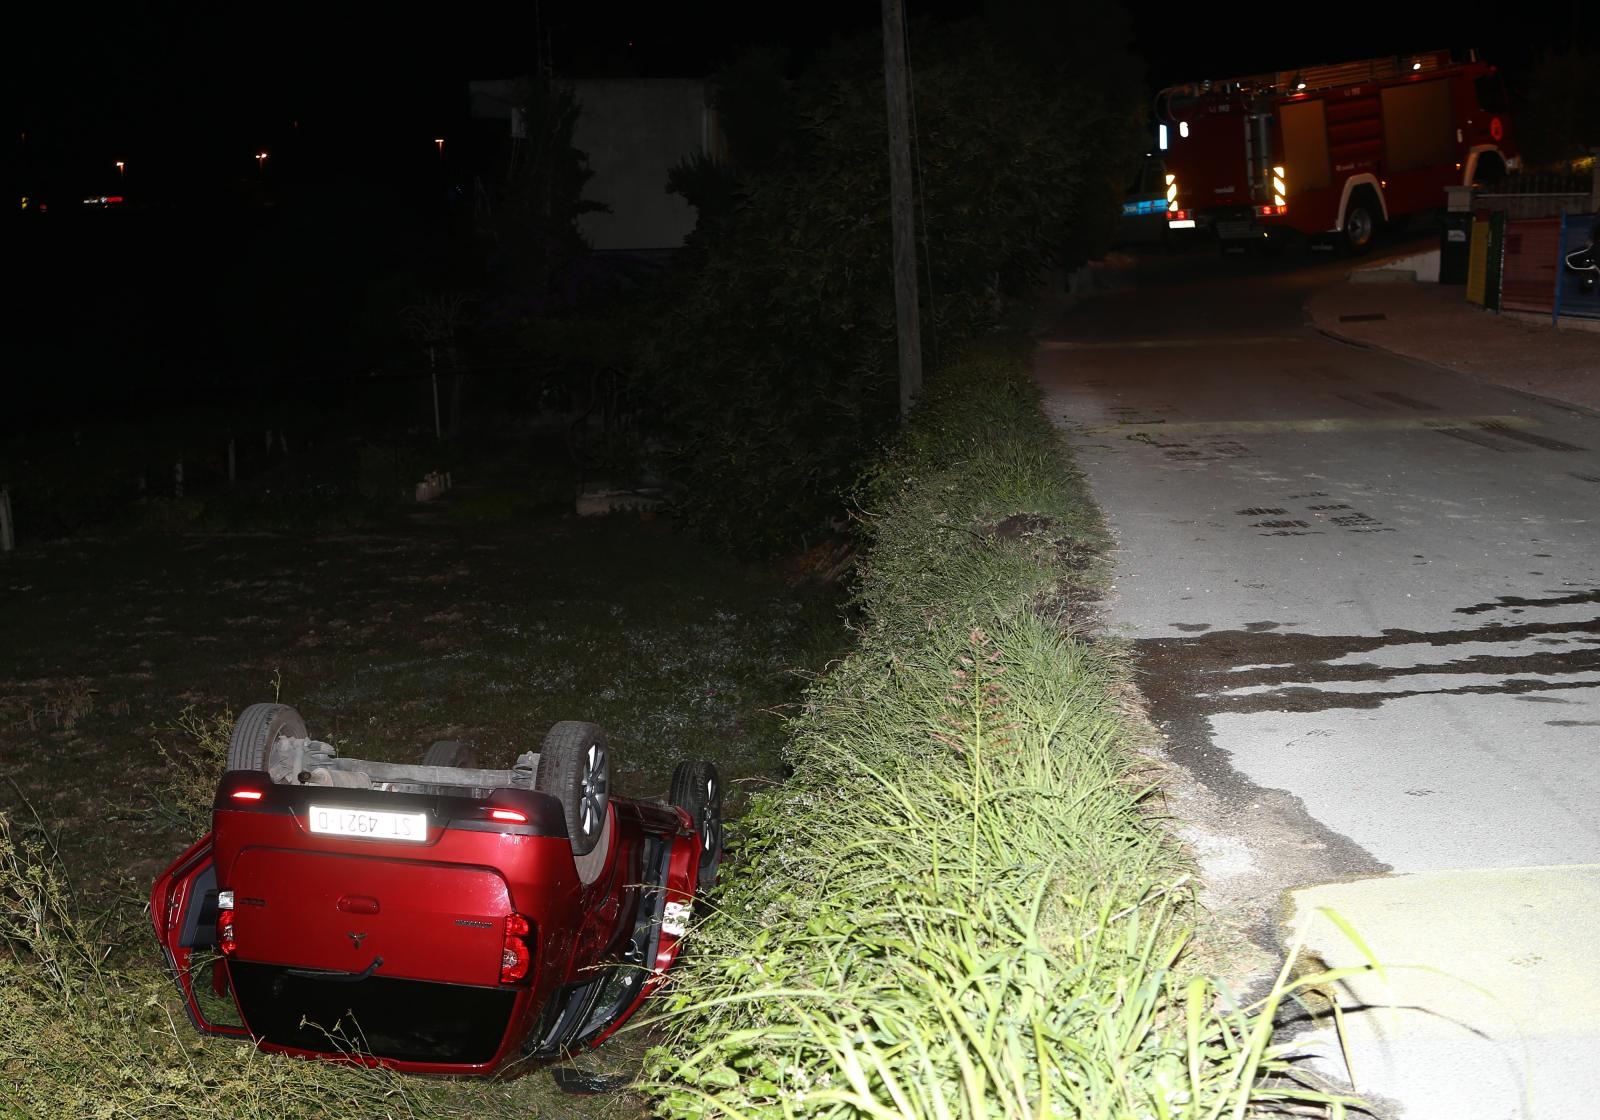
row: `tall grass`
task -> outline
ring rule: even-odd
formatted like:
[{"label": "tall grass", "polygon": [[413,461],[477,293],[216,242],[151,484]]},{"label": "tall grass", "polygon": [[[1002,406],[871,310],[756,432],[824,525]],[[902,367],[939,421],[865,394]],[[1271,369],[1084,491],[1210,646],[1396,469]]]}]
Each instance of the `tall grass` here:
[{"label": "tall grass", "polygon": [[650,1087],[667,1117],[1184,1118],[1242,1117],[1285,1102],[1341,1116],[1346,1103],[1295,1081],[1291,1055],[1271,1045],[1271,1007],[1293,989],[1286,975],[1264,1006],[1236,1011],[1227,992],[1185,968],[1194,907],[1185,857],[1153,814],[1123,707],[1129,671],[1115,655],[1074,635],[1061,621],[1097,529],[1092,510],[1042,418],[1014,353],[971,357],[945,373],[902,443],[888,453],[862,490],[871,544],[856,597],[862,613],[858,650],[812,686],[789,743],[793,780],[761,796],[742,823],[742,866],[723,889],[665,1003],[673,1042],[651,1053]]},{"label": "tall grass", "polygon": [[[69,1116],[107,1120],[131,1116],[244,1120],[319,1120],[323,1117],[373,1118],[460,1117],[489,1120],[575,1114],[542,1077],[506,1084],[407,1077],[390,1071],[262,1054],[247,1043],[205,1038],[188,1023],[173,984],[159,967],[160,956],[138,898],[99,900],[90,909],[68,878],[47,824],[34,816],[24,820],[0,810],[0,1117],[46,1120]],[[225,715],[206,716],[191,710],[184,713],[164,752],[180,774],[163,790],[162,809],[180,822],[209,827],[208,810],[232,721]]]},{"label": "tall grass", "polygon": [[135,935],[134,923],[105,912],[97,918],[83,914],[47,833],[34,821],[24,827],[0,812],[0,1114],[24,1117],[219,1116],[412,1115],[402,1083],[380,1072],[332,1071],[282,1059],[269,1059],[242,1045],[206,1045],[183,1018],[169,981],[155,968],[110,964],[113,948]]}]

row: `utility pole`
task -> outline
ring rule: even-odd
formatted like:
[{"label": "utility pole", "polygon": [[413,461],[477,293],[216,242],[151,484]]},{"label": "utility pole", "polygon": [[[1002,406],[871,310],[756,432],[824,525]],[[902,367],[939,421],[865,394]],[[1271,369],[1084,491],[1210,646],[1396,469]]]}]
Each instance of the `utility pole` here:
[{"label": "utility pole", "polygon": [[888,122],[892,232],[901,415],[904,420],[921,391],[923,381],[915,240],[915,223],[909,137],[909,103],[902,0],[881,0],[884,35],[884,63]]}]

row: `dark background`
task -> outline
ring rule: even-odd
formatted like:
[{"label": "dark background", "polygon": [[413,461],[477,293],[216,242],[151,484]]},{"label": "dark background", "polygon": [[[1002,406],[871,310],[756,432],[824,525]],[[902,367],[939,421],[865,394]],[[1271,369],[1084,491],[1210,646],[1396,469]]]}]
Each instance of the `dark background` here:
[{"label": "dark background", "polygon": [[[426,290],[469,290],[483,280],[461,254],[463,210],[470,210],[466,82],[528,73],[543,63],[560,76],[704,76],[748,44],[781,43],[798,62],[840,36],[879,26],[879,6],[869,0],[800,5],[614,5],[544,2],[403,8],[391,5],[295,2],[246,8],[191,5],[36,5],[8,17],[15,153],[8,170],[10,300],[1,351],[8,391],[0,431],[60,416],[168,407],[172,399],[226,398],[242,381],[264,386],[361,375],[392,360],[396,307]],[[1540,50],[1595,39],[1600,19],[1576,0],[1534,10],[1478,0],[1448,5],[1139,5],[1129,8],[1127,38],[1146,63],[1147,85],[1443,46],[1476,48],[1518,83]],[[974,0],[907,0],[908,16],[946,18],[980,11]],[[1072,28],[1072,5],[1042,4],[1038,8]],[[83,198],[122,195],[115,208],[85,207]],[[20,217],[16,198],[27,195],[35,210]]]}]

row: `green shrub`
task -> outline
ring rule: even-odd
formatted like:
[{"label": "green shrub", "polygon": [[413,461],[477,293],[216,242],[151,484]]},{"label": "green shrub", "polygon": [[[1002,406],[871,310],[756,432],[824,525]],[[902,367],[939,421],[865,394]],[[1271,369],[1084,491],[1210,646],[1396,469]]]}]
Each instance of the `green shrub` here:
[{"label": "green shrub", "polygon": [[[840,494],[899,417],[881,42],[871,34],[841,46],[785,87],[773,82],[769,67],[733,68],[767,120],[796,122],[782,144],[767,136],[755,167],[740,167],[736,184],[718,187],[738,202],[696,233],[645,346],[642,391],[658,404],[674,446],[673,477],[682,487],[681,510],[696,527],[742,551],[777,551],[817,531],[836,513]],[[1095,251],[1114,211],[1105,188],[1137,147],[1142,98],[1136,65],[1100,43],[1090,48],[1064,32],[1059,55],[1043,60],[978,21],[948,27],[922,26],[913,34],[924,346],[932,366],[958,344],[993,327],[1007,297],[1031,292],[1052,261]],[[677,181],[687,191],[697,169],[686,165]],[[736,89],[718,95],[731,111]],[[786,89],[789,104],[769,104]]]},{"label": "green shrub", "polygon": [[1122,702],[1129,672],[1115,652],[1072,636],[1054,608],[1081,576],[1096,522],[1017,362],[972,354],[940,376],[903,437],[860,487],[871,541],[857,598],[862,615],[858,650],[811,686],[790,738],[791,781],[757,798],[741,824],[739,865],[692,936],[694,952],[664,999],[671,1044],[653,1051],[647,1072],[666,1117],[996,1117],[1213,1118],[1283,1098],[1325,1104],[1338,1116],[1344,1103],[1293,1082],[1287,1053],[1270,1045],[1272,1004],[1290,989],[1282,981],[1265,1006],[1238,1012],[1218,986],[1184,968],[1194,909],[1186,859],[1145,803],[1149,789]]}]

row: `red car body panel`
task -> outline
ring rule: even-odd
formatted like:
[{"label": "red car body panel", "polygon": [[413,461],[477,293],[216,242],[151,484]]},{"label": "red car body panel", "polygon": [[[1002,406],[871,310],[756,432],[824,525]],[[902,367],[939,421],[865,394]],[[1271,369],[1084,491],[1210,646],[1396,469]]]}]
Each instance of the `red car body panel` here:
[{"label": "red car body panel", "polygon": [[[488,1074],[559,1058],[603,1042],[659,984],[677,956],[683,926],[666,906],[690,904],[697,886],[699,838],[686,812],[673,806],[611,798],[608,834],[579,870],[556,798],[526,789],[497,789],[487,798],[274,784],[260,771],[225,773],[214,803],[212,831],[180,856],[153,885],[151,919],[193,1023],[205,1032],[252,1038],[265,1050],[438,1074]],[[311,809],[325,807],[425,814],[425,836],[417,841],[353,838],[311,832]],[[515,958],[507,923],[525,919],[526,975],[507,980],[501,966]],[[214,994],[230,993],[239,1023],[221,1021],[228,1003],[208,998],[200,979],[205,963],[212,963]],[[496,809],[513,820],[490,819]]]}]

